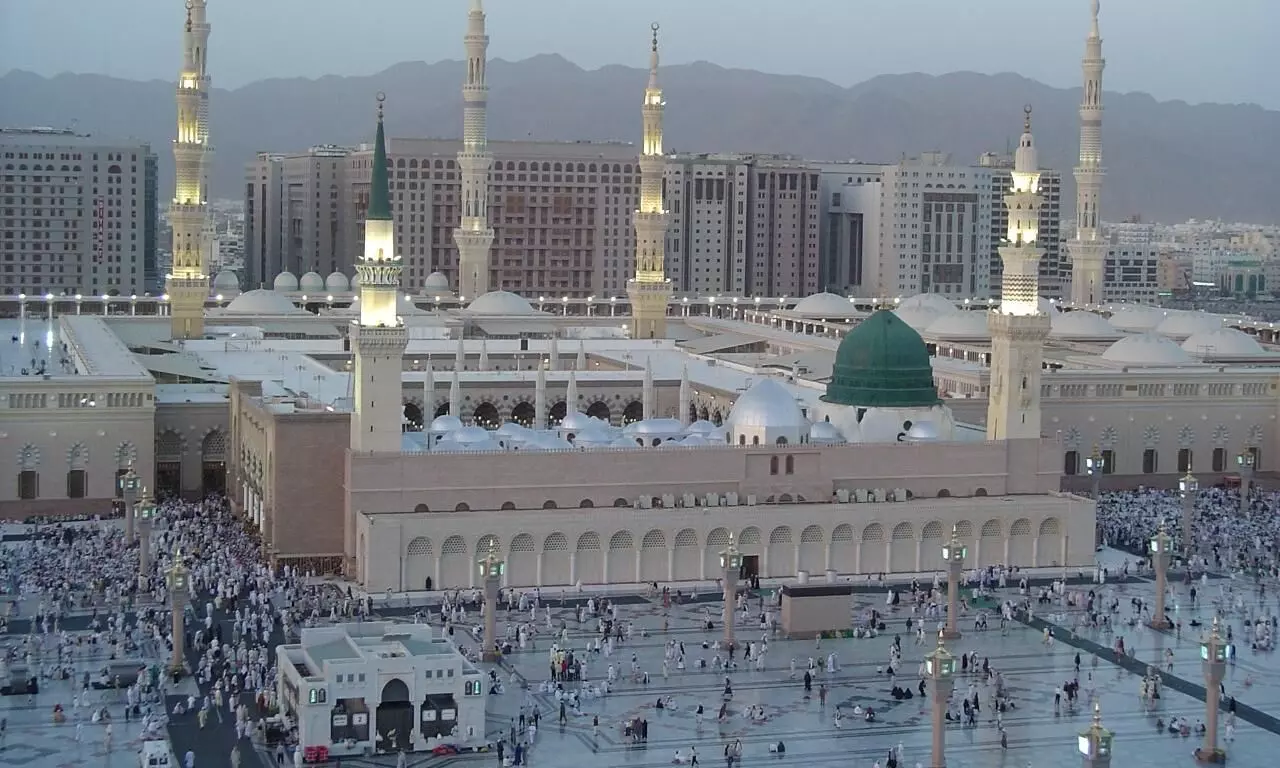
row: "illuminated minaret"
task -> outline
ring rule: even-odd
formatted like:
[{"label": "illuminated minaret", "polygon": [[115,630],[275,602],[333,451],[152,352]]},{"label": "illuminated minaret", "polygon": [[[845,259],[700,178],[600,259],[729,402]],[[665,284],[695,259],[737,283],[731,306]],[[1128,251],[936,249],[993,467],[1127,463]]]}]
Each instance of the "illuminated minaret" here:
[{"label": "illuminated minaret", "polygon": [[454,230],[454,239],[459,253],[457,289],[460,297],[471,300],[489,290],[489,253],[495,234],[488,221],[489,175],[493,160],[487,145],[487,99],[486,70],[488,37],[485,31],[485,16],[482,0],[471,0],[466,34],[464,38],[467,73],[463,88],[464,112],[463,149],[457,156],[461,175],[461,219],[459,227]]},{"label": "illuminated minaret", "polygon": [[634,216],[636,238],[635,277],[628,281],[627,290],[631,301],[633,338],[664,338],[666,331],[666,313],[672,290],[671,281],[665,278],[665,238],[667,223],[663,194],[665,159],[663,153],[663,115],[665,104],[658,80],[658,24],[654,23],[651,28],[653,33],[650,60],[650,73],[643,106],[643,148],[639,160],[641,174],[640,205]]},{"label": "illuminated minaret", "polygon": [[397,314],[402,257],[396,252],[393,218],[391,214],[382,104],[386,97],[378,93],[378,117],[368,206],[365,219],[364,252],[356,267],[359,280],[359,319],[352,325],[349,335],[354,355],[354,410],[351,420],[351,449],[355,451],[400,452],[402,444],[402,360],[407,341],[406,331]]},{"label": "illuminated minaret", "polygon": [[1039,261],[1043,253],[1037,241],[1041,205],[1040,176],[1037,154],[1031,130],[1031,109],[1029,105],[1025,110],[1025,126],[1016,151],[1011,190],[1003,199],[1008,212],[1008,231],[999,249],[1003,265],[1002,295],[999,308],[989,314],[988,325],[992,338],[987,440],[1038,439],[1041,435],[1040,393],[1043,345],[1050,331],[1050,317],[1040,310],[1039,285]]},{"label": "illuminated minaret", "polygon": [[183,63],[177,87],[177,132],[173,145],[176,172],[175,195],[170,205],[169,218],[172,231],[172,267],[164,286],[170,302],[172,339],[199,338],[203,336],[203,311],[209,291],[204,234],[208,200],[208,166],[212,150],[209,143],[208,100],[211,82],[206,69],[207,49],[210,27],[206,20],[206,0],[187,0],[183,42]]},{"label": "illuminated minaret", "polygon": [[1102,78],[1105,65],[1098,20],[1100,0],[1091,0],[1091,26],[1082,62],[1083,78],[1083,96],[1080,111],[1080,134],[1078,166],[1073,170],[1077,188],[1076,213],[1076,236],[1068,245],[1072,266],[1071,301],[1078,305],[1101,304],[1104,299],[1104,270],[1107,247],[1100,230],[1100,213],[1101,187],[1105,172],[1102,162]]}]

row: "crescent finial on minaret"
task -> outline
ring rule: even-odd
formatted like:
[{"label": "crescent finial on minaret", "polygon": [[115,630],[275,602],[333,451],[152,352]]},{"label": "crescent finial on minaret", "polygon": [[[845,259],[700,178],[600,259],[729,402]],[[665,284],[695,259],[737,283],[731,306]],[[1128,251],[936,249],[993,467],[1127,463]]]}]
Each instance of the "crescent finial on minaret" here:
[{"label": "crescent finial on minaret", "polygon": [[660,24],[656,22],[651,23],[652,39],[652,46],[651,50],[654,52],[658,52],[658,32],[660,28]]},{"label": "crescent finial on minaret", "polygon": [[1096,38],[1100,38],[1099,20],[1100,4],[1100,0],[1091,0],[1091,37]]},{"label": "crescent finial on minaret", "polygon": [[377,110],[377,120],[379,123],[383,123],[384,109],[384,103],[386,99],[386,94],[382,91],[378,91],[376,94]]},{"label": "crescent finial on minaret", "polygon": [[192,32],[192,12],[194,4],[192,0],[186,0],[185,6],[186,10],[186,17],[185,28],[187,32]]},{"label": "crescent finial on minaret", "polygon": [[1031,132],[1031,117],[1033,109],[1031,104],[1026,104],[1024,107],[1024,131],[1028,133]]}]

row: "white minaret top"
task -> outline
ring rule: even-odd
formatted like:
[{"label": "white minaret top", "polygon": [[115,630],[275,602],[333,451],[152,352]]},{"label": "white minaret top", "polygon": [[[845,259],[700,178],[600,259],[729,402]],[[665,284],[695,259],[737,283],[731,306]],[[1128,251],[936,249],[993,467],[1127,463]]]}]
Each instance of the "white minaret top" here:
[{"label": "white minaret top", "polygon": [[359,283],[359,324],[366,327],[390,327],[400,325],[398,301],[401,269],[401,256],[397,251],[394,236],[394,221],[391,214],[383,116],[383,104],[386,96],[380,92],[377,96],[377,123],[370,190],[370,200],[365,219],[364,246],[363,254],[356,267]]},{"label": "white minaret top", "polygon": [[1079,304],[1096,304],[1103,302],[1103,285],[1106,244],[1101,240],[1100,225],[1101,186],[1105,173],[1102,154],[1103,74],[1105,67],[1098,17],[1099,0],[1091,0],[1091,23],[1082,61],[1082,102],[1080,108],[1080,134],[1078,163],[1074,171],[1077,186],[1075,239],[1069,245],[1072,261],[1072,302]]},{"label": "white minaret top", "polygon": [[463,148],[458,155],[462,186],[461,195],[461,220],[453,236],[458,250],[458,293],[463,300],[472,299],[490,290],[489,256],[494,234],[488,220],[489,176],[492,160],[487,143],[487,86],[486,77],[488,37],[486,33],[484,8],[481,0],[471,0],[464,43],[467,71],[462,91],[464,107]]},{"label": "white minaret top", "polygon": [[1040,193],[1040,175],[1037,154],[1031,129],[1032,108],[1029,104],[1024,109],[1024,128],[1015,157],[1015,167],[1012,173],[1012,190],[1003,198],[1009,214],[1005,245],[999,249],[1004,266],[1000,312],[1007,315],[1030,315],[1039,313],[1038,262],[1041,254],[1037,241],[1041,202]]}]

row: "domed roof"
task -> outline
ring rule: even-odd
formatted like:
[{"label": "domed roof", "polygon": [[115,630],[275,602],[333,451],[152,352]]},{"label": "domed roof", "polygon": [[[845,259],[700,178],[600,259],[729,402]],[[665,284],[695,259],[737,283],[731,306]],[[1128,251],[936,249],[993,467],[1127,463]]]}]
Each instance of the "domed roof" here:
[{"label": "domed roof", "polygon": [[424,315],[431,313],[422,309],[416,305],[411,297],[402,292],[398,292],[397,311],[397,316],[416,315]]},{"label": "domed roof", "polygon": [[810,428],[810,440],[814,442],[844,442],[845,438],[838,428],[833,424],[827,421],[819,421],[812,424]]},{"label": "domed roof", "polygon": [[678,444],[686,447],[697,446],[706,446],[711,444],[707,438],[701,434],[691,434],[680,440]]},{"label": "domed roof", "polygon": [[447,276],[440,272],[436,271],[428,275],[423,284],[423,294],[436,294],[448,292],[450,287]]},{"label": "domed roof", "polygon": [[756,382],[736,400],[732,407],[727,423],[735,427],[774,428],[802,428],[807,430],[810,425],[792,392],[773,379],[765,378]]},{"label": "domed roof", "polygon": [[435,418],[430,425],[430,431],[437,432],[452,432],[463,428],[463,424],[458,417],[449,414],[445,414]]},{"label": "domed roof", "polygon": [[908,430],[906,436],[908,440],[918,441],[931,440],[938,440],[939,433],[936,425],[928,421],[918,421],[912,423],[912,426]]},{"label": "domed roof", "polygon": [[991,337],[987,326],[988,312],[975,310],[943,314],[939,315],[925,330],[925,334],[938,338],[976,338],[983,339]]},{"label": "domed roof", "polygon": [[495,430],[495,434],[510,437],[523,437],[529,434],[532,430],[516,422],[506,422]]},{"label": "domed roof", "polygon": [[848,298],[829,292],[823,292],[810,295],[802,299],[790,310],[795,313],[807,315],[841,317],[856,313],[854,305]]},{"label": "domed roof", "polygon": [[588,427],[579,432],[575,436],[575,444],[580,445],[608,445],[614,441],[615,437],[609,430],[596,425],[589,425]]},{"label": "domed roof", "polygon": [[302,276],[299,280],[298,287],[302,292],[313,293],[325,291],[325,279],[318,273],[314,271],[309,271]]},{"label": "domed roof", "polygon": [[516,294],[507,291],[495,290],[484,294],[472,301],[467,307],[467,312],[486,315],[530,315],[536,313],[528,301]]},{"label": "domed roof", "polygon": [[900,307],[894,310],[893,314],[899,318],[910,327],[919,332],[924,331],[941,316],[948,314],[927,306],[913,305],[906,307]]},{"label": "domed roof", "polygon": [[327,291],[334,293],[344,293],[350,291],[350,282],[343,272],[332,272],[325,280],[325,287]]},{"label": "domed roof", "polygon": [[678,419],[670,418],[654,418],[634,422],[626,426],[623,430],[623,435],[644,434],[680,434],[683,430],[683,426]]},{"label": "domed roof", "polygon": [[238,291],[240,287],[239,283],[239,279],[235,272],[224,269],[215,276],[212,287],[217,291]]},{"label": "domed roof", "polygon": [[1192,362],[1191,356],[1174,342],[1164,336],[1149,332],[1125,337],[1114,343],[1101,355],[1103,359],[1117,363],[1140,366],[1178,365]]},{"label": "domed roof", "polygon": [[306,311],[297,308],[289,298],[276,292],[262,289],[256,289],[241,294],[231,301],[224,310],[229,313],[251,315],[281,315],[298,314]]},{"label": "domed roof", "polygon": [[349,284],[352,291],[355,291],[359,287],[360,281],[358,273],[351,277]]},{"label": "domed roof", "polygon": [[700,434],[704,435],[716,430],[715,424],[707,420],[699,420],[691,423],[685,430],[687,434]]},{"label": "domed roof", "polygon": [[1223,321],[1217,316],[1194,312],[1172,312],[1164,317],[1154,329],[1157,333],[1175,338],[1186,338],[1199,333],[1218,330],[1223,328]]},{"label": "domed roof", "polygon": [[1059,312],[1051,316],[1051,325],[1050,336],[1071,339],[1081,339],[1114,338],[1119,335],[1118,331],[1104,318],[1096,313],[1080,310],[1068,312]]},{"label": "domed roof", "polygon": [[921,307],[931,309],[939,313],[947,313],[960,311],[954,302],[937,293],[920,293],[901,301],[897,308],[904,308]]},{"label": "domed roof", "polygon": [[285,271],[276,276],[273,283],[273,289],[277,291],[289,292],[298,290],[299,285],[297,279],[291,272]]},{"label": "domed roof", "polygon": [[892,312],[881,310],[871,315],[844,337],[836,354],[832,378],[822,399],[833,405],[903,407],[931,406],[940,402],[934,382],[928,351],[922,338],[913,328]]},{"label": "domed roof", "polygon": [[910,428],[911,424],[903,419],[902,414],[893,408],[870,408],[863,415],[862,419],[858,423],[859,439],[863,442],[899,442]]},{"label": "domed roof", "polygon": [[1110,324],[1118,330],[1140,332],[1154,329],[1164,318],[1163,313],[1147,307],[1129,306],[1116,310],[1109,319]]},{"label": "domed roof", "polygon": [[587,429],[594,426],[593,422],[590,417],[579,411],[573,411],[566,414],[561,422],[559,428],[563,430],[578,430]]},{"label": "domed roof", "polygon": [[1182,349],[1194,355],[1214,357],[1253,356],[1267,354],[1265,350],[1254,337],[1237,329],[1226,327],[1194,334],[1186,339],[1181,345]]},{"label": "domed roof", "polygon": [[446,439],[460,443],[481,443],[492,439],[492,435],[489,431],[477,426],[465,426],[451,432]]}]

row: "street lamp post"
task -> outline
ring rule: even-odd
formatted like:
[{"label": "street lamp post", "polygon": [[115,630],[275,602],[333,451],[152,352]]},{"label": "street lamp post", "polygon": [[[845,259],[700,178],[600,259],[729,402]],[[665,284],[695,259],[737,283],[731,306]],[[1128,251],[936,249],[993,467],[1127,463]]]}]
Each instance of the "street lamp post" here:
[{"label": "street lamp post", "polygon": [[1201,643],[1201,657],[1206,690],[1206,727],[1204,743],[1194,754],[1200,762],[1225,763],[1226,752],[1217,745],[1218,718],[1220,699],[1220,686],[1225,671],[1227,652],[1227,646],[1220,633],[1218,618],[1215,616],[1209,635]]},{"label": "street lamp post", "polygon": [[134,470],[131,462],[121,480],[121,486],[125,517],[125,526],[126,544],[131,545],[135,538],[135,508],[138,498],[138,492],[140,488],[140,479]]},{"label": "street lamp post", "polygon": [[1113,733],[1102,726],[1100,706],[1099,702],[1095,699],[1092,726],[1078,733],[1078,748],[1083,758],[1082,763],[1083,768],[1110,768],[1113,742]]},{"label": "street lamp post", "polygon": [[173,563],[166,573],[166,581],[171,600],[173,645],[173,653],[170,665],[170,672],[176,675],[185,671],[184,654],[184,618],[183,613],[190,597],[189,572],[184,563],[181,551],[176,549],[173,559]]},{"label": "street lamp post", "polygon": [[1165,614],[1166,575],[1170,557],[1171,538],[1166,531],[1164,522],[1162,519],[1157,532],[1150,542],[1150,549],[1152,560],[1156,573],[1156,587],[1155,608],[1149,626],[1154,629],[1168,629],[1171,625]]},{"label": "street lamp post", "polygon": [[500,587],[505,565],[496,553],[496,543],[491,537],[487,555],[478,561],[479,570],[482,578],[485,598],[485,609],[482,660],[486,662],[496,662],[501,659],[497,648],[496,625],[497,607]]},{"label": "street lamp post", "polygon": [[1247,516],[1249,509],[1250,494],[1256,458],[1252,449],[1247,448],[1236,457],[1241,479],[1240,492],[1240,505],[1239,509],[1241,516]]},{"label": "street lamp post", "polygon": [[953,526],[953,530],[950,540],[942,546],[942,559],[947,564],[948,572],[948,612],[946,626],[941,635],[949,640],[955,640],[960,638],[962,634],[958,627],[959,597],[959,584],[967,552],[965,545],[959,540],[957,527]]},{"label": "street lamp post", "polygon": [[935,650],[925,656],[925,665],[926,675],[931,682],[933,695],[932,708],[932,747],[930,768],[945,768],[945,718],[946,708],[954,686],[955,657],[945,648],[943,633],[939,633],[938,644]]},{"label": "street lamp post", "polygon": [[1100,477],[1105,471],[1105,457],[1101,452],[1098,445],[1095,444],[1091,454],[1086,457],[1086,470],[1092,481],[1092,491],[1095,501],[1098,499],[1100,490]]},{"label": "street lamp post", "polygon": [[151,534],[153,521],[156,511],[155,503],[148,489],[144,487],[142,491],[142,495],[137,504],[137,511],[139,535],[139,593],[145,593],[148,589],[148,582],[151,570]]},{"label": "street lamp post", "polygon": [[1179,480],[1178,485],[1182,503],[1182,523],[1181,527],[1182,535],[1182,554],[1189,567],[1193,546],[1193,530],[1195,506],[1198,492],[1198,480],[1191,474],[1189,466],[1187,474]]},{"label": "street lamp post", "polygon": [[742,558],[734,543],[733,535],[731,533],[728,546],[720,552],[720,564],[722,572],[724,605],[722,617],[723,627],[723,642],[726,647],[733,647],[735,642],[734,625],[735,606],[737,589],[737,582],[742,562]]}]

